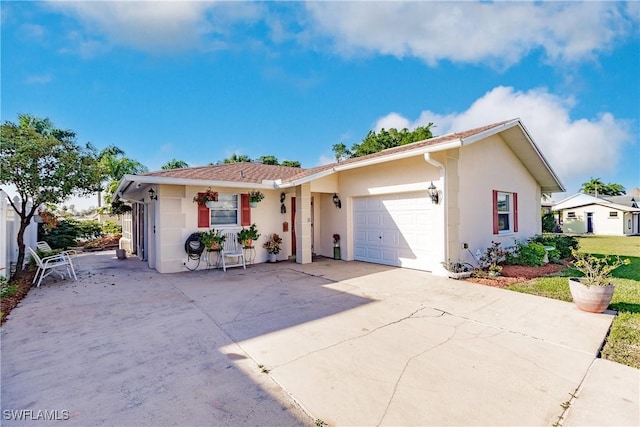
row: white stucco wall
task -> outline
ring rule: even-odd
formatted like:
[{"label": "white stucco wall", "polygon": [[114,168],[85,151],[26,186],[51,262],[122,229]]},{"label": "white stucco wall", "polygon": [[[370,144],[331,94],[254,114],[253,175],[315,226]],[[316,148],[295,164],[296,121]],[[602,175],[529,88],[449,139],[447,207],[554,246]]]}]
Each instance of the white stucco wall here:
[{"label": "white stucco wall", "polygon": [[[349,237],[353,235],[354,225],[354,220],[352,216],[352,201],[354,197],[368,196],[407,192],[426,191],[432,181],[441,191],[443,187],[440,178],[440,170],[426,161],[423,155],[340,172],[338,177],[340,190],[339,195],[342,202],[342,209],[338,209],[334,217],[332,217],[331,230],[322,229],[330,233],[324,238],[328,243],[332,243],[331,236],[335,230],[342,236],[341,243],[341,254],[343,260],[354,260],[354,249],[353,242]],[[427,231],[431,238],[434,257],[439,260],[445,258],[444,247],[444,206],[442,202],[433,209],[433,219],[430,223],[432,227]],[[327,210],[334,212],[335,208],[332,201]],[[332,256],[332,248],[328,248],[324,254]],[[438,266],[432,266],[432,270]]]},{"label": "white stucco wall", "polygon": [[[206,191],[207,187],[159,185],[156,191],[159,199],[155,202],[155,235],[149,235],[155,242],[154,249],[155,253],[154,262],[155,266],[149,265],[162,273],[178,272],[187,270],[184,264],[187,260],[187,255],[184,249],[185,240],[194,232],[208,230],[197,226],[197,206],[192,200],[194,195],[200,192]],[[254,243],[256,255],[255,262],[265,262],[267,258],[267,251],[261,247],[271,233],[278,233],[283,240],[282,250],[278,256],[280,260],[286,259],[291,253],[291,223],[288,232],[283,232],[283,222],[290,222],[290,204],[292,191],[285,191],[286,199],[287,213],[282,214],[280,199],[281,190],[269,190],[259,189],[265,194],[265,198],[260,202],[256,208],[251,208],[251,222],[255,223],[261,235],[258,241]],[[232,188],[215,188],[219,193],[234,194],[247,193],[248,189]],[[215,229],[238,231],[243,227],[239,226],[217,227]],[[195,261],[191,261],[189,265],[195,265]],[[205,267],[202,262],[200,268]]]},{"label": "white stucco wall", "polygon": [[[484,140],[460,148],[457,169],[458,176],[448,176],[449,184],[456,179],[460,180],[457,205],[459,206],[459,242],[450,242],[451,248],[450,256],[454,259],[456,248],[461,257],[469,261],[474,259],[468,251],[462,249],[462,243],[468,243],[470,251],[475,254],[478,249],[482,252],[494,241],[501,242],[503,247],[514,245],[514,239],[521,240],[541,233],[541,194],[539,186],[524,166],[497,134]],[[518,194],[518,232],[493,235],[493,201],[492,190]]]}]

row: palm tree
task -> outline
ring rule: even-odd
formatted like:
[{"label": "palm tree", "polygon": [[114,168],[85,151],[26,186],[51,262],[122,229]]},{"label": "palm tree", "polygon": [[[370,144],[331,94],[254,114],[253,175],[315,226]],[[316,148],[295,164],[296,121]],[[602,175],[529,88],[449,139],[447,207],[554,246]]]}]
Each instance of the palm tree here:
[{"label": "palm tree", "polygon": [[167,170],[183,168],[187,168],[190,166],[185,161],[179,160],[178,160],[174,158],[175,159],[173,159],[169,161],[160,168],[163,170]]},{"label": "palm tree", "polygon": [[606,184],[604,184],[600,178],[592,178],[587,182],[583,183],[580,192],[587,194],[598,196],[598,193],[602,194]]},{"label": "palm tree", "polygon": [[[106,182],[102,189],[106,200],[110,200],[118,187],[120,181],[125,174],[134,174],[147,172],[148,170],[144,165],[137,161],[126,157],[124,151],[114,145],[110,145],[104,149],[99,154],[99,164],[106,179]],[[98,207],[100,207],[102,202],[101,191],[98,194]]]}]

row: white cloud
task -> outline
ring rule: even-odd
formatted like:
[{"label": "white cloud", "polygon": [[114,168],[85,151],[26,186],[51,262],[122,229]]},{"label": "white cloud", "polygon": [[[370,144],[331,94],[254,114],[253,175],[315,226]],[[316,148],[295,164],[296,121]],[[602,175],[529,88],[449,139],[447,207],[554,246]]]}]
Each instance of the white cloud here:
[{"label": "white cloud", "polygon": [[597,51],[610,49],[618,39],[637,30],[639,19],[632,6],[617,2],[362,2],[308,2],[306,6],[315,32],[333,39],[335,50],[346,55],[369,53],[387,54],[399,57],[417,57],[432,65],[443,60],[471,63],[488,62],[500,67],[507,67],[516,63],[534,49],[543,49],[549,59],[555,62],[591,59]]},{"label": "white cloud", "polygon": [[466,111],[445,115],[427,110],[422,112],[414,122],[393,112],[377,120],[376,129],[384,127],[388,128],[390,123],[399,123],[410,129],[433,122],[436,126],[433,130],[437,136],[452,132],[466,130],[492,123],[515,118],[520,118],[530,133],[535,142],[569,191],[577,191],[580,184],[593,176],[605,176],[614,172],[621,159],[624,147],[633,140],[630,122],[617,119],[610,113],[604,112],[594,118],[571,119],[570,112],[576,101],[570,97],[562,97],[549,93],[546,89],[540,88],[524,92],[501,86],[495,88],[477,100]]},{"label": "white cloud", "polygon": [[162,52],[197,48],[205,50],[219,47],[219,42],[215,37],[229,32],[234,23],[255,21],[259,16],[260,5],[249,3],[234,2],[192,1],[95,1],[60,2],[50,1],[49,7],[77,18],[83,25],[89,39],[98,40],[107,45],[122,45],[145,51]]},{"label": "white cloud", "polygon": [[52,81],[52,76],[47,74],[48,75],[31,75],[26,77],[25,79],[25,83],[30,85],[33,84],[46,84]]},{"label": "white cloud", "polygon": [[392,112],[383,117],[377,121],[375,128],[376,132],[382,129],[389,129],[393,128],[397,129],[401,129],[413,127],[414,128],[416,126],[412,126],[408,119],[405,118],[398,113]]}]

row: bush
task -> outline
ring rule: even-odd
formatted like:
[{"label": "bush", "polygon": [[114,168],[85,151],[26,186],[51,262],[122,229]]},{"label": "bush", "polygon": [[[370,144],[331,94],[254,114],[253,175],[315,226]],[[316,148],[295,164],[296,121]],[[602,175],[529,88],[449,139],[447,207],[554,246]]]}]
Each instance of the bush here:
[{"label": "bush", "polygon": [[556,225],[554,213],[550,212],[546,212],[542,217],[542,231],[546,233],[552,233],[556,230]]},{"label": "bush", "polygon": [[[578,248],[578,241],[575,237],[556,234],[544,234],[542,235],[535,236],[531,240],[535,242],[540,243],[544,246],[553,246],[558,253],[558,259],[567,259],[571,257],[571,251]],[[550,258],[553,259],[554,254],[550,254]]]},{"label": "bush", "polygon": [[122,226],[113,221],[105,221],[102,225],[101,227],[103,234],[112,235],[121,235],[122,233]]},{"label": "bush", "polygon": [[18,286],[14,284],[9,284],[6,277],[2,276],[0,276],[0,297],[5,298],[3,297],[11,296],[17,292],[18,290]]},{"label": "bush", "polygon": [[78,239],[86,240],[99,237],[103,235],[102,227],[100,223],[94,220],[88,221],[81,221],[69,218],[59,221],[56,227],[51,229],[44,233],[43,239],[54,249],[62,249],[76,245]]},{"label": "bush", "polygon": [[518,265],[533,266],[542,266],[545,262],[545,257],[547,253],[545,247],[540,243],[534,242],[530,242],[525,245],[523,244],[519,249],[519,253],[517,259]]}]

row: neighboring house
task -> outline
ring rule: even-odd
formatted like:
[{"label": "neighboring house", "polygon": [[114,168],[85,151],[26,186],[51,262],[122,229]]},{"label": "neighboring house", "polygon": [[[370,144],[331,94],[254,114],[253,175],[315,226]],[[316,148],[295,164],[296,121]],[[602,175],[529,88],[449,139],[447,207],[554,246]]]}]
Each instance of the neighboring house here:
[{"label": "neighboring house", "polygon": [[582,234],[589,233],[601,235],[636,235],[640,233],[640,210],[636,201],[632,196],[596,197],[586,194],[578,193],[563,200],[554,205],[553,211],[558,213],[558,219],[563,232],[568,233]]},{"label": "neighboring house", "polygon": [[[256,262],[266,262],[267,254],[261,244],[273,233],[277,233],[285,240],[278,259],[294,259],[299,263],[311,263],[314,255],[333,257],[333,234],[340,234],[341,258],[412,268],[444,274],[441,262],[451,259],[465,258],[471,261],[471,252],[483,251],[495,240],[511,245],[515,239],[523,239],[541,232],[541,194],[566,191],[519,118],[462,132],[450,134],[327,165],[306,169],[250,163],[239,163],[159,171],[138,175],[126,175],[120,182],[115,198],[132,203],[132,214],[123,222],[124,234],[123,245],[161,273],[185,271],[187,259],[184,243],[192,233],[211,228],[237,230],[255,222],[262,236],[256,246]],[[210,210],[192,203],[193,196],[210,188],[221,196],[217,206]],[[256,208],[249,208],[247,194],[250,190],[261,190],[266,196]]]}]

